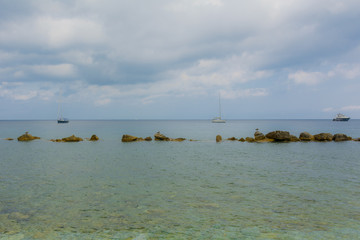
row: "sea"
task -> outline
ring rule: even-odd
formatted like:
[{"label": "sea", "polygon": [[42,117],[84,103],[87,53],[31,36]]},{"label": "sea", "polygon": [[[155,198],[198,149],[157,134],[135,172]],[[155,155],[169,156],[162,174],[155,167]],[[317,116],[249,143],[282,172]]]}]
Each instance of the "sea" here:
[{"label": "sea", "polygon": [[[277,130],[287,131],[296,136],[305,131],[314,135],[320,133],[343,133],[354,138],[360,138],[360,120],[351,120],[347,122],[337,122],[323,120],[229,120],[224,124],[203,120],[73,120],[66,124],[58,124],[54,121],[0,121],[0,239],[133,239],[137,240],[158,239],[349,239],[360,239],[360,141],[328,142],[251,143],[225,140],[232,137],[252,137],[256,129],[265,134]],[[125,143],[120,140],[124,134],[140,137],[153,137],[158,131],[171,138],[187,138],[182,142],[171,142],[149,141]],[[84,138],[84,141],[68,143],[49,141],[73,135]],[[18,143],[17,138],[26,132],[42,139]],[[101,139],[95,142],[87,141],[94,133]],[[215,142],[216,135],[222,135],[223,142]]]}]

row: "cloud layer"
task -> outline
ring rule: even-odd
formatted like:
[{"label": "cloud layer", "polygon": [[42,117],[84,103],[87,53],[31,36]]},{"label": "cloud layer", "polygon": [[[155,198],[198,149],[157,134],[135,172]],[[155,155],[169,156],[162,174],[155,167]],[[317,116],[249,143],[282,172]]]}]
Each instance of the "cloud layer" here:
[{"label": "cloud layer", "polygon": [[[359,89],[360,65],[358,58],[360,51],[360,27],[357,23],[360,19],[360,2],[353,0],[320,0],[315,2],[310,0],[268,1],[263,0],[241,1],[230,0],[126,1],[86,1],[82,0],[68,1],[40,1],[30,0],[21,2],[5,1],[0,2],[0,110],[0,119],[23,118],[36,118],[37,112],[50,112],[44,118],[52,118],[52,110],[60,98],[66,104],[70,118],[174,118],[210,118],[216,113],[217,96],[219,92],[228,111],[223,114],[229,118],[276,118],[280,113],[287,118],[331,118],[330,114],[340,110],[352,115],[352,119],[360,116],[359,102],[356,96]],[[24,109],[24,101],[34,107],[33,115],[29,115]],[[231,108],[244,100],[249,104],[244,109]],[[201,108],[205,111],[194,116],[195,108]],[[180,110],[172,116],[174,106]],[[308,110],[303,106],[313,106]]]}]

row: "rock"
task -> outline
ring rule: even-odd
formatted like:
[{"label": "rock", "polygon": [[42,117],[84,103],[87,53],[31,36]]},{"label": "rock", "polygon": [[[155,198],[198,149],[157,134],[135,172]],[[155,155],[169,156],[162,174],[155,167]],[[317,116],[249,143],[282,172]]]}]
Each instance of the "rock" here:
[{"label": "rock", "polygon": [[235,141],[238,140],[234,137],[230,137],[232,138],[228,138],[227,140],[231,141]]},{"label": "rock", "polygon": [[315,141],[332,141],[333,137],[333,135],[329,133],[322,133],[314,135],[314,137]]},{"label": "rock", "polygon": [[134,142],[138,140],[138,137],[129,135],[127,135],[126,134],[122,136],[122,142]]},{"label": "rock", "polygon": [[299,137],[300,141],[312,141],[314,140],[314,136],[307,132],[302,132]]},{"label": "rock", "polygon": [[356,138],[354,139],[352,140],[354,141],[360,141],[360,138]]},{"label": "rock", "polygon": [[290,135],[290,141],[292,142],[296,142],[300,141],[300,139],[293,135]]},{"label": "rock", "polygon": [[245,139],[244,138],[240,138],[239,141],[241,142],[245,142]]},{"label": "rock", "polygon": [[61,139],[50,139],[50,141],[55,142],[63,142],[63,140]]},{"label": "rock", "polygon": [[271,132],[267,134],[266,133],[266,138],[275,140],[276,141],[290,141],[291,139],[290,133],[287,131],[274,131],[272,132]]},{"label": "rock", "polygon": [[147,137],[143,140],[148,141],[152,141],[152,139],[149,135],[149,137]]},{"label": "rock", "polygon": [[222,139],[221,135],[217,135],[216,138],[216,142],[221,142],[222,140]]},{"label": "rock", "polygon": [[159,132],[157,132],[154,136],[155,141],[170,141],[170,138],[167,137]]},{"label": "rock", "polygon": [[180,142],[187,140],[184,138],[177,138],[175,139],[171,139],[171,141]]},{"label": "rock", "polygon": [[18,141],[31,141],[36,139],[40,139],[40,137],[33,136],[29,134],[28,133],[27,131],[26,133],[16,139],[18,139]]},{"label": "rock", "polygon": [[262,133],[258,131],[257,130],[254,134],[254,138],[256,142],[257,141],[264,140],[265,139],[265,135]]},{"label": "rock", "polygon": [[62,141],[65,142],[76,142],[83,141],[83,139],[79,137],[77,137],[74,135],[71,136],[66,138],[62,138]]},{"label": "rock", "polygon": [[247,142],[255,142],[255,139],[250,137],[246,137],[245,140]]},{"label": "rock", "polygon": [[348,136],[344,134],[338,133],[333,136],[333,141],[337,142],[342,141],[346,141],[351,140],[351,137]]},{"label": "rock", "polygon": [[98,141],[99,139],[99,137],[95,135],[92,135],[90,139],[90,141]]},{"label": "rock", "polygon": [[11,141],[15,139],[11,138],[6,138],[3,140],[6,140]]}]

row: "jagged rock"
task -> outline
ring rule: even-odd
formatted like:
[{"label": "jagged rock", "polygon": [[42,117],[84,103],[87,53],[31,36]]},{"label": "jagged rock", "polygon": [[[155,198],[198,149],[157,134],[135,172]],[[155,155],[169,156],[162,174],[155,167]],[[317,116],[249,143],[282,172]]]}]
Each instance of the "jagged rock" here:
[{"label": "jagged rock", "polygon": [[235,141],[238,140],[234,137],[230,137],[232,138],[228,138],[227,140],[231,141]]},{"label": "jagged rock", "polygon": [[159,132],[157,132],[154,136],[155,141],[170,141],[170,138],[167,137]]},{"label": "jagged rock", "polygon": [[258,131],[257,130],[254,134],[254,138],[256,142],[257,141],[264,140],[265,139],[265,135],[262,133]]},{"label": "jagged rock", "polygon": [[290,141],[291,139],[290,133],[287,131],[274,131],[272,132],[271,132],[267,134],[266,133],[266,138],[275,140],[276,141]]},{"label": "jagged rock", "polygon": [[127,135],[126,134],[122,136],[122,142],[134,142],[138,140],[138,137],[129,135]]},{"label": "jagged rock", "polygon": [[333,137],[333,135],[329,133],[322,133],[314,135],[314,137],[315,141],[332,141]]},{"label": "jagged rock", "polygon": [[221,142],[222,140],[222,139],[221,135],[217,135],[216,138],[216,142]]},{"label": "jagged rock", "polygon": [[245,139],[244,138],[240,138],[239,141],[241,142],[245,142]]},{"label": "jagged rock", "polygon": [[333,139],[333,141],[339,142],[340,141],[347,141],[352,139],[352,138],[344,134],[338,133],[339,134],[334,134]]},{"label": "jagged rock", "polygon": [[147,137],[143,140],[148,141],[152,141],[152,139],[149,135],[149,137]]},{"label": "jagged rock", "polygon": [[302,132],[299,136],[300,141],[312,141],[314,140],[314,136],[307,132]]},{"label": "jagged rock", "polygon": [[247,142],[255,142],[255,139],[250,137],[246,137],[245,140]]},{"label": "jagged rock", "polygon": [[40,139],[40,137],[33,136],[29,134],[28,133],[27,131],[26,133],[16,139],[18,139],[18,141],[29,141],[37,139]]},{"label": "jagged rock", "polygon": [[90,139],[90,141],[98,141],[99,139],[99,137],[95,135],[92,135]]},{"label": "jagged rock", "polygon": [[76,142],[83,141],[83,139],[79,137],[77,137],[74,135],[72,135],[72,136],[64,138],[62,138],[62,141],[65,142]]}]

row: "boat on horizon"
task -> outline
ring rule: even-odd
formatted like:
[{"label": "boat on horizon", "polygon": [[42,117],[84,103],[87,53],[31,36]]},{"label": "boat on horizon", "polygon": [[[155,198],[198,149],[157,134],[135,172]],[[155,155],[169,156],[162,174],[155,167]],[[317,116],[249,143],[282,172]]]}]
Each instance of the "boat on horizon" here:
[{"label": "boat on horizon", "polygon": [[212,119],[212,123],[226,123],[226,122],[225,120],[221,118],[221,106],[220,97],[220,93],[219,96],[219,116]]},{"label": "boat on horizon", "polygon": [[69,119],[63,117],[62,115],[62,111],[61,102],[59,102],[58,112],[57,123],[61,123],[61,124],[65,123],[69,123]]},{"label": "boat on horizon", "polygon": [[343,115],[345,114],[338,113],[335,117],[334,119],[333,117],[333,121],[347,121],[351,118],[350,117]]}]

